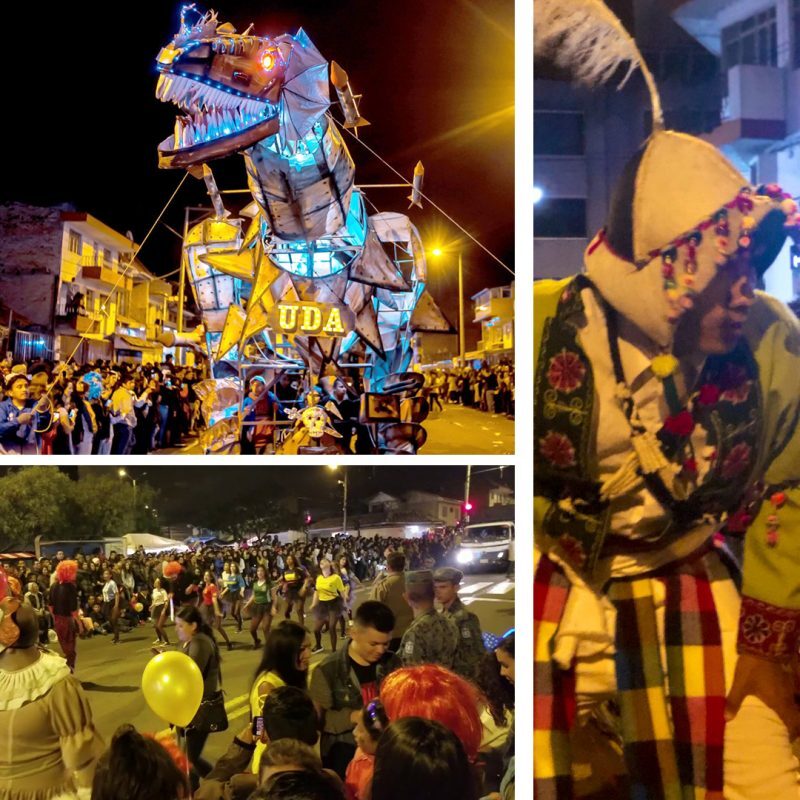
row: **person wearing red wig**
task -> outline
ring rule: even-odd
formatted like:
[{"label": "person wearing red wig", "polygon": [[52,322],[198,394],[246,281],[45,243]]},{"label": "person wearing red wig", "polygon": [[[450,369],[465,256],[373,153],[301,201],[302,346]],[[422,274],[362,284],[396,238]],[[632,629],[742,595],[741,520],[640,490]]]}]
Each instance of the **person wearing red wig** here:
[{"label": "person wearing red wig", "polygon": [[77,568],[77,562],[73,560],[61,560],[56,567],[56,583],[50,588],[50,608],[54,621],[54,627],[61,648],[70,671],[74,673],[76,658],[76,635],[78,628],[78,592],[76,584]]},{"label": "person wearing red wig", "polygon": [[482,737],[482,726],[480,718],[480,696],[475,686],[452,671],[435,664],[426,664],[396,670],[386,677],[381,687],[380,698],[389,721],[414,716],[437,721],[455,733],[462,744],[470,762],[474,763],[477,757]]}]

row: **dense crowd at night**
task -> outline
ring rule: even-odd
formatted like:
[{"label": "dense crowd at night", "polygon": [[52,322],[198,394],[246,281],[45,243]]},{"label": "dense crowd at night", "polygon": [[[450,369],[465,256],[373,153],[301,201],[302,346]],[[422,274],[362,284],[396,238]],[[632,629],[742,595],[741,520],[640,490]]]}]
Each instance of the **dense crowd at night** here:
[{"label": "dense crowd at night", "polygon": [[[382,799],[416,796],[433,787],[441,800],[509,799],[514,797],[513,731],[514,633],[484,641],[479,621],[457,598],[462,574],[449,564],[457,539],[453,533],[433,533],[414,540],[347,536],[282,543],[274,536],[255,543],[210,544],[185,552],[146,553],[58,552],[54,557],[5,563],[0,577],[22,604],[12,617],[23,641],[0,653],[0,676],[21,653],[37,654],[35,664],[64,665],[57,702],[76,730],[62,731],[60,756],[70,769],[82,765],[70,778],[72,797],[109,798],[124,797],[269,798]],[[232,738],[228,752],[214,766],[201,756],[210,731],[195,720],[182,732],[183,749],[122,725],[107,746],[92,726],[89,702],[73,675],[81,638],[103,637],[110,647],[129,632],[149,625],[154,631],[153,653],[183,650],[197,663],[203,673],[203,708],[221,696],[221,643],[230,650],[244,647],[235,634],[248,630],[252,639],[254,677],[249,699],[252,720]],[[80,738],[80,755],[74,755],[70,737]],[[369,597],[353,603],[359,586]],[[51,653],[57,642],[66,659]],[[0,606],[8,612],[8,596]]]},{"label": "dense crowd at night", "polygon": [[[169,356],[162,364],[119,363],[101,360],[83,365],[38,361],[32,364],[0,362],[0,454],[34,455],[142,455],[184,446],[205,427],[195,387],[207,377],[205,366],[180,366]],[[291,430],[290,409],[303,407],[308,400],[301,374],[286,370],[269,382],[259,374],[247,380],[241,409],[242,427],[239,446],[241,454],[265,454],[274,452],[283,431]],[[491,365],[484,362],[479,370],[474,367],[426,370],[421,392],[431,412],[442,412],[445,404],[456,404],[490,413],[514,416],[514,367],[506,363]],[[330,422],[340,437],[330,443],[343,453],[371,454],[377,450],[368,428],[360,420],[361,401],[365,388],[357,370],[348,370],[349,375],[323,380],[309,391],[315,392],[323,405],[332,403],[340,414]]]}]

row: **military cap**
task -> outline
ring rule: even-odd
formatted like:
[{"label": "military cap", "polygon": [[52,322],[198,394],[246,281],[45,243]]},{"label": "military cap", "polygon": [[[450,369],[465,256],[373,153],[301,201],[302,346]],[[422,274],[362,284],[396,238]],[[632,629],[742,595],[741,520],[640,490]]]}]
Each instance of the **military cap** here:
[{"label": "military cap", "polygon": [[433,574],[433,578],[434,582],[450,582],[455,585],[460,584],[463,578],[463,571],[450,567],[443,567],[436,570]]},{"label": "military cap", "polygon": [[405,582],[407,589],[414,586],[429,585],[433,585],[433,573],[429,570],[417,570],[415,571],[409,571],[405,572]]}]

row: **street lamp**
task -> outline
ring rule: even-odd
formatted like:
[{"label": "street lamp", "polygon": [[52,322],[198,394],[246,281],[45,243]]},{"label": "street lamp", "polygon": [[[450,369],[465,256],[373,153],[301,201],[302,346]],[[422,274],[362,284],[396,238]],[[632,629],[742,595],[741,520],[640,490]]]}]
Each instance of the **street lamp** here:
[{"label": "street lamp", "polygon": [[118,475],[122,478],[127,477],[132,481],[133,489],[133,500],[134,522],[135,524],[136,504],[136,489],[137,483],[135,478],[131,475],[124,469],[120,468],[118,471]]},{"label": "street lamp", "polygon": [[[462,257],[462,253],[459,248],[458,255],[458,287],[459,309],[459,354],[460,364],[463,368],[465,361],[465,339],[464,316],[463,268]],[[437,258],[445,254],[445,250],[438,246],[431,249],[431,255]]]},{"label": "street lamp", "polygon": [[[343,535],[347,533],[347,505],[348,483],[347,467],[343,467],[343,480],[338,480],[337,483],[343,487],[342,518],[342,531]],[[334,472],[338,470],[338,465],[328,465],[328,469]]]}]

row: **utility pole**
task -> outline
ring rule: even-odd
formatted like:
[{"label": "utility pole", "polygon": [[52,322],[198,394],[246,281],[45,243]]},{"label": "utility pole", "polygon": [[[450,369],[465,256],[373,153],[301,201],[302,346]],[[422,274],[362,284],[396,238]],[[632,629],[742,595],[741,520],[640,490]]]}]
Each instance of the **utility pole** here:
[{"label": "utility pole", "polygon": [[465,340],[464,317],[463,273],[462,256],[462,251],[458,252],[458,275],[459,309],[459,354],[461,368],[465,363]]},{"label": "utility pole", "polygon": [[347,505],[348,483],[347,468],[343,466],[344,476],[344,480],[341,482],[343,486],[343,494],[342,515],[343,519],[342,528],[343,535],[346,535],[347,531]]},{"label": "utility pole", "polygon": [[471,465],[467,465],[465,484],[464,503],[464,522],[469,523],[470,490],[471,474]]}]

